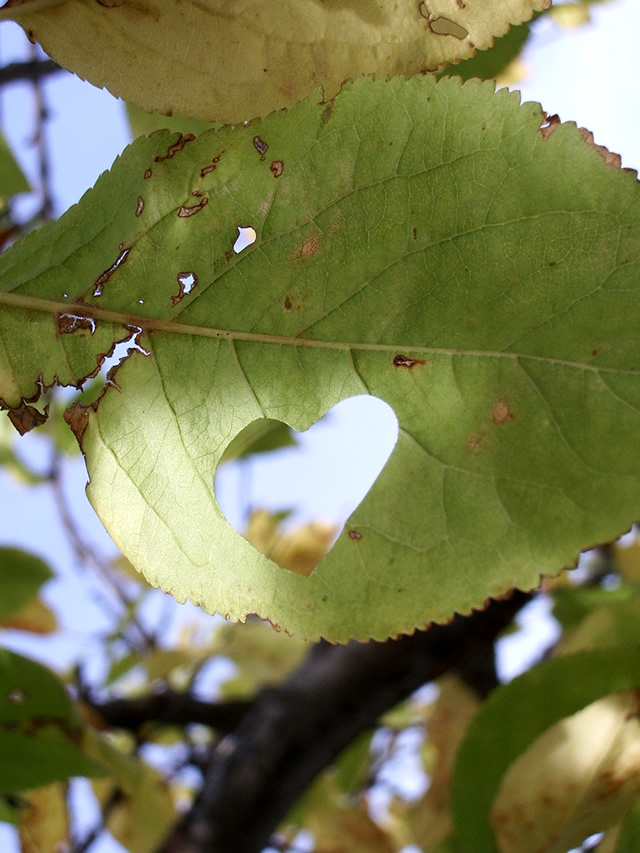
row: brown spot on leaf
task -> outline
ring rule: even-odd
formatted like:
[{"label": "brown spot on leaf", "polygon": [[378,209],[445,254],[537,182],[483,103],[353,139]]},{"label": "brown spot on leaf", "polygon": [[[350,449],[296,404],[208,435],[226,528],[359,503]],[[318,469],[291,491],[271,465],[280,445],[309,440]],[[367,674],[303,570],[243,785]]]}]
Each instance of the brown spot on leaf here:
[{"label": "brown spot on leaf", "polygon": [[295,249],[291,252],[290,257],[295,260],[301,260],[306,261],[313,257],[317,252],[322,241],[323,235],[317,232],[310,235]]},{"label": "brown spot on leaf", "polygon": [[227,263],[231,261],[233,257],[233,252],[231,251],[225,251],[225,252],[224,256]]},{"label": "brown spot on leaf", "polygon": [[413,239],[416,240],[417,238],[417,229],[415,226],[412,230],[413,235]]},{"label": "brown spot on leaf", "polygon": [[429,27],[434,34],[446,36],[451,36],[459,40],[465,39],[469,33],[466,29],[456,22],[444,17],[432,18],[429,23]]},{"label": "brown spot on leaf", "polygon": [[494,424],[498,425],[509,421],[514,420],[515,416],[505,401],[501,400],[496,403],[492,412],[492,420]]},{"label": "brown spot on leaf", "polygon": [[96,325],[95,321],[89,317],[76,315],[75,314],[65,313],[56,316],[57,327],[60,334],[72,334],[79,331],[88,331],[93,335],[95,331]]},{"label": "brown spot on leaf", "polygon": [[599,346],[591,351],[591,355],[594,357],[598,355],[603,351],[603,347]]},{"label": "brown spot on leaf", "polygon": [[45,409],[44,414],[24,401],[17,407],[9,409],[8,416],[13,425],[21,435],[23,435],[35,428],[44,424],[48,416],[48,405]]},{"label": "brown spot on leaf", "polygon": [[282,174],[284,169],[284,164],[282,160],[273,161],[270,165],[270,170],[275,178],[279,178]]},{"label": "brown spot on leaf", "polygon": [[119,247],[120,252],[114,263],[98,276],[94,283],[93,296],[99,298],[102,294],[104,289],[104,285],[108,282],[117,269],[126,261],[130,251],[130,247],[126,247],[126,244],[121,243]]},{"label": "brown spot on leaf", "polygon": [[204,208],[208,203],[208,198],[204,197],[199,204],[188,207],[183,205],[179,208],[178,213],[178,217],[183,218],[187,218],[192,216],[196,214]]},{"label": "brown spot on leaf", "polygon": [[210,164],[202,168],[200,172],[200,178],[204,178],[208,174],[216,170],[218,164],[224,151],[224,149],[221,153],[213,158]]},{"label": "brown spot on leaf", "polygon": [[466,445],[471,452],[478,453],[482,452],[485,448],[487,441],[486,436],[478,433],[471,433],[466,438]]},{"label": "brown spot on leaf", "polygon": [[362,538],[362,534],[358,531],[354,529],[350,530],[349,530],[348,534],[349,538],[355,541],[359,540]]},{"label": "brown spot on leaf", "polygon": [[411,369],[418,365],[423,365],[427,364],[427,360],[412,358],[398,353],[393,360],[393,365],[398,368],[402,368]]},{"label": "brown spot on leaf", "polygon": [[546,112],[543,112],[543,118],[539,128],[543,141],[546,141],[555,130],[561,123],[560,117],[556,114],[548,116]]},{"label": "brown spot on leaf", "polygon": [[253,144],[256,151],[260,154],[263,159],[269,147],[267,143],[261,139],[258,135],[253,137]]},{"label": "brown spot on leaf", "polygon": [[141,215],[144,209],[145,204],[144,199],[140,196],[138,196],[137,201],[137,205],[135,214],[137,218]]},{"label": "brown spot on leaf", "polygon": [[183,149],[188,142],[195,140],[195,134],[188,133],[180,136],[178,140],[169,147],[165,156],[158,155],[154,157],[154,162],[163,162],[168,159],[172,159],[174,155]]},{"label": "brown spot on leaf", "polygon": [[287,295],[284,302],[284,306],[286,310],[291,310],[292,306],[292,303],[289,297]]},{"label": "brown spot on leaf", "polygon": [[145,172],[143,177],[144,177],[145,180],[150,179],[153,173],[151,168],[148,168]]}]

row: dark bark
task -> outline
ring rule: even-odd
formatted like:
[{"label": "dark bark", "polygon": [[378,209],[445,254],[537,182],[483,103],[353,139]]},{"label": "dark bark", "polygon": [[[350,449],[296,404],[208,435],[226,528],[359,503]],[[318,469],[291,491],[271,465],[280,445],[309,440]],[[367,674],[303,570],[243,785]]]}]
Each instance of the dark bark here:
[{"label": "dark bark", "polygon": [[223,739],[213,753],[205,774],[203,788],[194,804],[158,853],[258,853],[268,844],[270,836],[311,782],[360,733],[374,726],[382,714],[423,685],[450,670],[456,670],[484,696],[495,684],[492,643],[530,596],[516,591],[510,598],[490,602],[486,610],[464,617],[456,616],[448,625],[436,625],[394,641],[358,643],[336,646],[323,642],[314,647],[295,673],[281,686],[260,692],[234,732]]}]

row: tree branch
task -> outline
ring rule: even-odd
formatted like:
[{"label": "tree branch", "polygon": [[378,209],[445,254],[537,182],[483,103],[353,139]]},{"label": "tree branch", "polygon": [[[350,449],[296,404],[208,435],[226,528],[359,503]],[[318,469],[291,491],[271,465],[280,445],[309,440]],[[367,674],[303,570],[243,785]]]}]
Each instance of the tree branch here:
[{"label": "tree branch", "polygon": [[421,686],[451,669],[463,671],[486,686],[487,668],[472,663],[481,648],[493,655],[493,644],[499,632],[509,624],[515,614],[531,597],[516,590],[509,598],[490,602],[486,610],[465,617],[457,616],[447,625],[436,625],[394,641],[361,643],[333,646],[323,642],[314,647],[295,673],[282,686],[261,691],[233,734],[221,741],[205,773],[204,786],[194,805],[161,848],[160,853],[260,853],[283,818],[320,771],[327,767],[358,734],[375,725],[380,716]]},{"label": "tree branch", "polygon": [[253,703],[252,701],[234,700],[219,702],[207,702],[199,700],[187,693],[167,690],[133,698],[119,699],[101,702],[86,695],[79,697],[87,704],[112,728],[120,728],[135,732],[143,726],[153,722],[164,725],[184,726],[193,723],[205,725],[223,733],[228,733],[236,729]]}]

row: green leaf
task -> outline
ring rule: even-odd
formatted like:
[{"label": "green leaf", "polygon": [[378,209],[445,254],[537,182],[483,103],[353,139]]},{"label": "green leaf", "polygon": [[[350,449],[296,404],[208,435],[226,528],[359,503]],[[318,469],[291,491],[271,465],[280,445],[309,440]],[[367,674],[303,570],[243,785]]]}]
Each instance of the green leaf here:
[{"label": "green leaf", "polygon": [[636,853],[638,842],[638,838],[640,838],[640,801],[638,801],[631,810],[622,825],[615,848],[615,853]]},{"label": "green leaf", "polygon": [[[123,553],[154,585],[238,620],[253,612],[305,638],[384,638],[481,606],[488,596],[538,585],[541,573],[556,573],[593,542],[609,541],[629,527],[640,506],[640,393],[638,315],[640,304],[640,190],[634,174],[619,169],[574,125],[545,124],[542,109],[488,83],[420,79],[353,83],[327,106],[314,99],[248,127],[228,128],[192,139],[159,133],[136,141],[76,208],[0,258],[0,397],[22,427],[42,383],[79,383],[95,370],[115,340],[135,335],[148,355],[136,351],[124,362],[96,405],[67,415],[87,456],[90,500]],[[308,578],[280,568],[250,546],[227,522],[215,501],[213,477],[228,444],[245,426],[265,417],[304,431],[343,398],[369,393],[386,401],[399,417],[399,440],[385,468],[326,558]],[[232,251],[240,226],[255,229],[256,241],[238,254]],[[80,318],[73,333],[60,333],[60,316]]]},{"label": "green leaf", "polygon": [[42,559],[20,549],[8,547],[0,547],[0,620],[27,604],[37,593],[41,585],[53,576],[51,569]]},{"label": "green leaf", "polygon": [[[602,697],[640,684],[640,650],[626,647],[580,653],[549,661],[536,667],[494,691],[473,720],[458,753],[454,773],[452,796],[452,809],[460,850],[472,853],[496,853],[495,841],[488,821],[489,811],[503,775],[509,766],[536,738],[557,721],[573,714]],[[553,701],[541,701],[541,697],[553,697]]]},{"label": "green leaf", "polygon": [[268,419],[261,419],[251,423],[229,443],[222,456],[220,463],[237,459],[242,459],[254,454],[270,452],[288,446],[295,446],[299,443],[292,433],[289,427],[279,421]]},{"label": "green leaf", "polygon": [[15,159],[3,135],[0,132],[0,200],[5,200],[16,194],[30,192],[30,187],[19,165]]},{"label": "green leaf", "polygon": [[496,40],[495,45],[491,50],[478,52],[475,56],[441,72],[440,76],[446,74],[455,75],[466,81],[476,77],[484,80],[495,79],[521,54],[530,35],[530,21],[516,27],[511,27],[507,34]]},{"label": "green leaf", "polygon": [[75,707],[58,678],[45,667],[29,659],[5,649],[0,649],[0,753],[3,757],[0,767],[0,793],[11,793],[41,786],[73,776],[103,775],[104,770],[102,766],[85,755],[80,748],[82,722]]},{"label": "green leaf", "polygon": [[492,46],[494,37],[506,33],[510,23],[519,24],[550,4],[548,0],[485,0],[481,3],[459,3],[454,0],[387,0],[373,3],[369,0],[343,0],[339,3],[281,0],[274,15],[274,5],[257,0],[229,4],[228,0],[202,0],[187,6],[180,0],[135,0],[125,3],[49,2],[43,10],[29,13],[29,3],[13,0],[0,11],[0,19],[15,19],[60,64],[93,83],[149,111],[176,112],[210,121],[237,123],[292,105],[323,87],[325,100],[334,97],[345,81],[365,74],[409,76],[435,70]]}]

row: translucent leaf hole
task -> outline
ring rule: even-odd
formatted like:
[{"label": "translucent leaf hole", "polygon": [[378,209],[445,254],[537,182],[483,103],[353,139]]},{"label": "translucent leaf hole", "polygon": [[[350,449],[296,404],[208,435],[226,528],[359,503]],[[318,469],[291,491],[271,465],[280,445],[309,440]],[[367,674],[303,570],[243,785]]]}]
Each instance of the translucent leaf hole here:
[{"label": "translucent leaf hole", "polygon": [[234,252],[238,254],[246,248],[254,243],[257,237],[255,229],[249,226],[247,227],[238,226],[239,235],[236,240],[233,247]]},{"label": "translucent leaf hole", "polygon": [[[230,443],[216,472],[215,491],[219,506],[230,524],[256,548],[283,567],[307,576],[317,566],[336,541],[350,516],[366,496],[385,465],[397,441],[398,421],[391,407],[373,396],[359,396],[340,402],[305,432],[299,433],[276,420],[258,420],[249,425]],[[346,535],[356,546],[366,534],[350,524]]]}]

